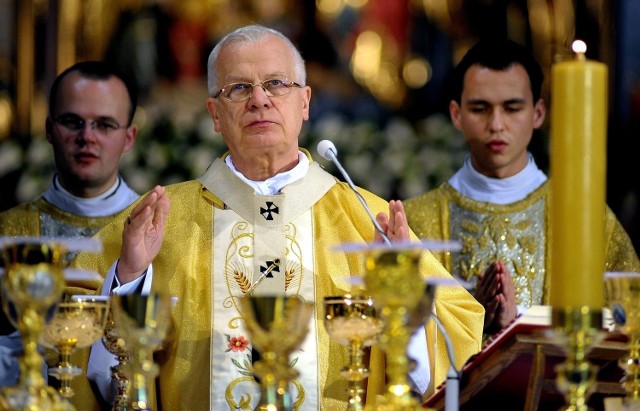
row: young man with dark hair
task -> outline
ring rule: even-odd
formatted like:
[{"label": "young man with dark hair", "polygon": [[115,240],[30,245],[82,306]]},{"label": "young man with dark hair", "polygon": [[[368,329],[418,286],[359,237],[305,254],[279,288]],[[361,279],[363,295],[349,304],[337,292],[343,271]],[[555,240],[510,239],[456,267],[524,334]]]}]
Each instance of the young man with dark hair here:
[{"label": "young man with dark hair", "polygon": [[[492,335],[512,321],[518,313],[533,305],[549,304],[548,278],[549,210],[550,185],[544,172],[538,168],[528,148],[535,130],[543,124],[546,111],[541,94],[543,71],[525,47],[511,41],[481,41],[469,50],[454,70],[451,101],[449,107],[452,123],[462,132],[469,147],[469,153],[462,168],[438,188],[404,202],[410,227],[421,238],[459,240],[463,247],[462,252],[439,255],[439,259],[451,273],[461,276],[472,284],[475,297],[485,308],[484,334]],[[606,209],[607,271],[639,271],[640,263],[628,236],[611,210]]]}]

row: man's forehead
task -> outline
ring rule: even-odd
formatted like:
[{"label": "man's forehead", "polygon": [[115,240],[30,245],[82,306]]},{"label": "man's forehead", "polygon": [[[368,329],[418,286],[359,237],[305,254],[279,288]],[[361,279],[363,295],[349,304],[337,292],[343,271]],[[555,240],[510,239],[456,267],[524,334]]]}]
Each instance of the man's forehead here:
[{"label": "man's forehead", "polygon": [[462,92],[464,100],[484,100],[494,102],[499,102],[523,100],[531,100],[532,96],[528,74],[521,65],[513,65],[504,70],[497,70],[477,65],[473,65],[466,73]]},{"label": "man's forehead", "polygon": [[50,107],[54,114],[69,112],[80,114],[87,112],[91,112],[101,116],[127,115],[130,103],[125,84],[116,77],[112,76],[107,79],[99,79],[76,75],[78,73],[71,73],[61,81],[54,107]]},{"label": "man's forehead", "polygon": [[482,85],[477,80],[477,76],[487,77],[500,78],[500,81],[505,81],[513,83],[516,82],[523,82],[528,88],[530,84],[530,78],[525,68],[520,63],[514,63],[503,69],[499,69],[491,68],[477,63],[470,66],[463,77],[464,87],[468,87],[472,85]]},{"label": "man's forehead", "polygon": [[294,66],[292,52],[280,39],[273,37],[269,37],[257,42],[248,42],[231,44],[223,49],[220,54],[217,65],[220,78],[227,79],[252,79],[255,75],[264,80],[269,76],[276,76],[280,77],[293,75],[293,70]]}]

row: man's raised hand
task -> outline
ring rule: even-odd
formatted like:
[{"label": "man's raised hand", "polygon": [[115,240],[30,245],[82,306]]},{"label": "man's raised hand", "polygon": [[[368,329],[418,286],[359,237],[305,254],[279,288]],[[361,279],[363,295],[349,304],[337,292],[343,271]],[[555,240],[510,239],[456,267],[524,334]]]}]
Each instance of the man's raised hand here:
[{"label": "man's raised hand", "polygon": [[123,284],[130,282],[142,275],[158,253],[163,239],[166,222],[171,204],[163,186],[155,186],[135,207],[125,222],[120,259],[116,269],[119,281]]}]

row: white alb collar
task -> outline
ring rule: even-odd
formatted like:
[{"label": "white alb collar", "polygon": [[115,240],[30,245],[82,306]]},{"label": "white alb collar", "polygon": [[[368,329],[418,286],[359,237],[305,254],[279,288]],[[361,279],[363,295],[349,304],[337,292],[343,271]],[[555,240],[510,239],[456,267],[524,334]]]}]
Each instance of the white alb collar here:
[{"label": "white alb collar", "polygon": [[90,198],[85,198],[77,197],[70,193],[61,186],[57,174],[54,174],[50,185],[43,195],[46,200],[55,206],[67,212],[78,215],[89,217],[101,217],[116,214],[128,206],[140,196],[132,190],[120,176],[111,188],[104,193],[96,197]]},{"label": "white alb collar", "polygon": [[467,155],[463,167],[449,180],[449,184],[460,193],[477,201],[488,202],[498,204],[507,204],[521,200],[545,182],[548,177],[537,166],[532,155],[528,152],[528,162],[524,169],[513,176],[501,179],[497,178],[491,178],[483,175],[476,171],[471,164],[470,155]]},{"label": "white alb collar", "polygon": [[229,155],[225,158],[225,162],[232,171],[235,174],[242,180],[254,189],[255,193],[259,195],[275,195],[279,193],[282,188],[304,177],[307,173],[310,164],[309,160],[305,154],[300,151],[298,153],[298,164],[292,169],[288,171],[276,174],[276,175],[263,181],[255,181],[248,179],[236,169],[232,162],[231,156]]}]

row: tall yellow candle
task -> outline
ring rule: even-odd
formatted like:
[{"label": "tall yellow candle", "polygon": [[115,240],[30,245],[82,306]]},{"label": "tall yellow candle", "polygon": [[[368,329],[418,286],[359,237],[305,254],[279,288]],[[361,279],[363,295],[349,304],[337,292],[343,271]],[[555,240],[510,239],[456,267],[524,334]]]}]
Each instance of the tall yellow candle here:
[{"label": "tall yellow candle", "polygon": [[585,59],[586,45],[575,42],[574,47],[575,59],[554,64],[552,68],[551,87],[551,166],[550,170],[551,192],[551,227],[550,303],[555,308],[560,308],[589,306],[594,309],[602,309],[604,302],[603,276],[605,268],[604,220],[605,210],[607,83],[607,68],[604,64]]}]

